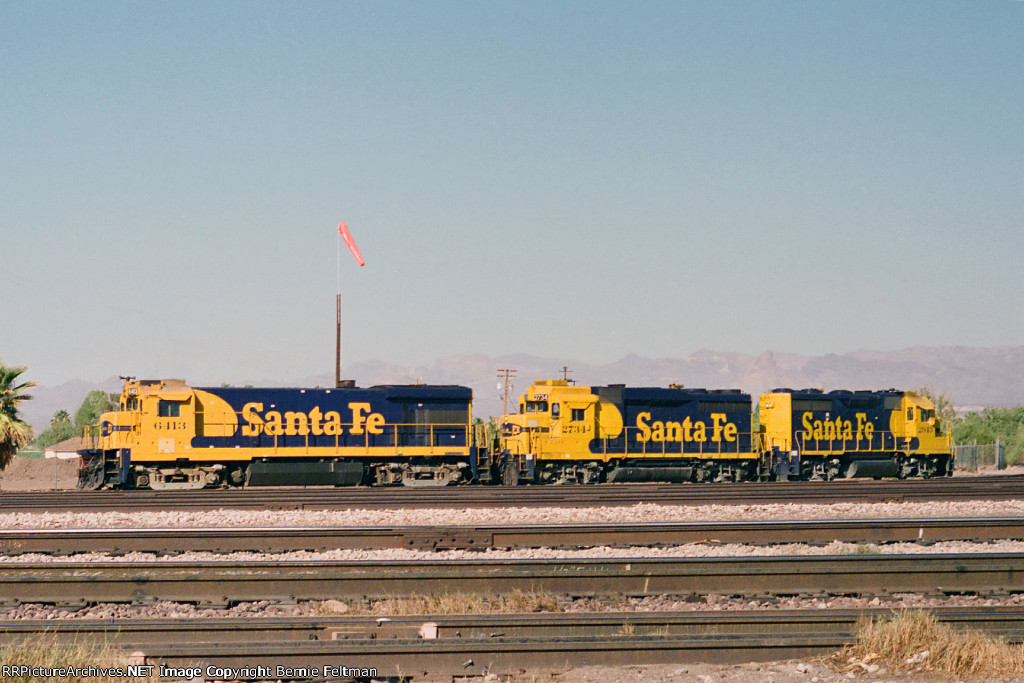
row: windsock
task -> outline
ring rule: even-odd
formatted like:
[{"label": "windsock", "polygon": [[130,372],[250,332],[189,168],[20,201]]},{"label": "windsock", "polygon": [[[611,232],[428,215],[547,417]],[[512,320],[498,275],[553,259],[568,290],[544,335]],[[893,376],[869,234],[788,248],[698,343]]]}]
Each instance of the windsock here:
[{"label": "windsock", "polygon": [[347,224],[343,222],[340,222],[338,228],[339,234],[351,252],[357,262],[360,266],[364,266],[365,264],[364,260],[350,233]]}]

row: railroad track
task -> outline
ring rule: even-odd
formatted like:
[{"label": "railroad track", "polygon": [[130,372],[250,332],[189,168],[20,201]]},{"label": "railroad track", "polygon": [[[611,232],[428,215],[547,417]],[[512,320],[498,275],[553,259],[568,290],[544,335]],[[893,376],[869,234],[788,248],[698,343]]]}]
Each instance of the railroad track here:
[{"label": "railroad track", "polygon": [[[344,675],[327,676],[324,669],[375,670],[379,677],[403,675],[413,680],[452,680],[453,676],[515,673],[524,670],[554,670],[587,665],[619,666],[638,663],[730,663],[814,656],[834,651],[854,640],[858,619],[888,614],[885,610],[853,610],[698,612],[439,616],[427,615],[375,619],[371,617],[329,617],[273,619],[175,619],[119,621],[98,620],[40,621],[0,621],[0,646],[9,645],[43,632],[57,644],[100,641],[126,650],[145,652],[145,664],[180,668],[197,667],[209,678],[223,677],[207,669],[265,668],[264,678],[300,678],[286,670],[318,669],[312,677],[356,678]],[[963,607],[932,611],[939,620],[958,628],[973,628],[1017,642],[1024,640],[1024,608],[992,608],[981,612]]]},{"label": "railroad track", "polygon": [[276,553],[346,549],[486,550],[499,549],[614,547],[650,547],[705,543],[772,544],[791,543],[826,544],[835,541],[862,543],[1017,540],[1024,540],[1024,517],[1003,517],[995,518],[870,519],[751,521],[685,523],[456,526],[249,528],[56,529],[0,530],[0,554],[13,555],[32,553],[58,555],[93,552],[115,553],[142,552],[166,555],[192,551]]},{"label": "railroad track", "polygon": [[64,605],[166,601],[216,605],[265,600],[285,602],[334,599],[366,599],[460,593],[489,596],[518,591],[578,597],[598,595],[619,596],[702,596],[710,594],[752,596],[805,595],[848,595],[873,596],[904,592],[938,596],[957,594],[1000,594],[1024,592],[1024,554],[933,554],[924,555],[854,555],[723,558],[643,558],[564,560],[331,561],[185,562],[0,562],[0,604],[45,603]]},{"label": "railroad track", "polygon": [[228,509],[317,510],[354,508],[551,507],[624,506],[645,503],[672,505],[799,503],[999,500],[1024,498],[1024,475],[903,481],[848,480],[829,482],[790,482],[718,484],[607,484],[587,486],[449,487],[434,489],[384,488],[271,488],[187,491],[53,491],[0,493],[0,512],[112,511],[121,510],[195,510]]}]

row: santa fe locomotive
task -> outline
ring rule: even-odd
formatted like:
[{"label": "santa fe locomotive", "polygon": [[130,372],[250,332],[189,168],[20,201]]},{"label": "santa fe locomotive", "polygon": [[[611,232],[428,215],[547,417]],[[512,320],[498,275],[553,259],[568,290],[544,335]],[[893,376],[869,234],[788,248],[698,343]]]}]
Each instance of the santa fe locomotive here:
[{"label": "santa fe locomotive", "polygon": [[778,389],[762,395],[755,414],[750,394],[735,390],[574,385],[561,379],[534,382],[519,400],[518,412],[502,417],[494,431],[472,417],[472,389],[445,385],[399,385],[303,389],[265,388],[195,388],[174,380],[128,380],[115,410],[103,414],[81,450],[80,488],[194,489],[233,486],[290,485],[378,485],[441,486],[458,483],[588,483],[630,481],[729,481],[946,476],[952,474],[950,439],[929,398],[907,391],[834,391]]}]

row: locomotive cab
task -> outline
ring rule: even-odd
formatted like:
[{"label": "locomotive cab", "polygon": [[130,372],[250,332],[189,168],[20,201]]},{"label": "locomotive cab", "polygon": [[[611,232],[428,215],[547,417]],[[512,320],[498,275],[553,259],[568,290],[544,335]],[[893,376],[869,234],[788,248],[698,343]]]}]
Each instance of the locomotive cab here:
[{"label": "locomotive cab", "polygon": [[[125,384],[116,409],[102,414],[97,425],[87,428],[84,448],[79,452],[83,459],[79,480],[79,488],[94,489],[108,483],[150,486],[149,476],[141,474],[142,480],[135,482],[131,459],[133,450],[146,449],[165,454],[173,461],[176,453],[182,453],[195,425],[195,412],[192,392],[182,380],[139,380],[129,379]],[[167,472],[170,481],[183,476],[179,473]]]},{"label": "locomotive cab", "polygon": [[540,445],[539,434],[551,433],[552,422],[559,423],[561,416],[561,404],[555,401],[553,409],[550,399],[550,387],[556,384],[567,386],[566,381],[552,380],[543,382],[535,382],[520,398],[518,404],[518,413],[503,416],[501,423],[500,456],[495,464],[499,467],[501,482],[507,485],[515,485],[522,479],[534,479],[536,450]]},{"label": "locomotive cab", "polygon": [[946,431],[942,420],[936,416],[935,404],[927,397],[916,392],[904,392],[899,408],[893,411],[890,421],[890,427],[901,449],[908,454],[912,467],[907,470],[907,474],[925,476],[943,476],[953,474],[949,457],[951,446],[950,436]]},{"label": "locomotive cab", "polygon": [[[600,403],[589,387],[572,386],[565,380],[543,380],[534,382],[520,399],[518,414],[504,416],[502,423],[502,481],[507,484],[517,483],[519,479],[587,483],[598,481],[602,468],[590,450],[590,441],[603,431],[600,425]],[[559,461],[559,466],[538,469],[536,464],[540,461]]]}]

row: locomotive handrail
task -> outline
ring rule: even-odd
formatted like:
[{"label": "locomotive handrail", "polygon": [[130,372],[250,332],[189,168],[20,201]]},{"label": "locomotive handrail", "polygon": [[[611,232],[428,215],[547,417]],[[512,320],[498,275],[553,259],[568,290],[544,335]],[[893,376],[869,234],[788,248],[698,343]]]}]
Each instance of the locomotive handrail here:
[{"label": "locomotive handrail", "polygon": [[93,450],[98,447],[99,433],[99,425],[89,425],[83,428],[82,439],[83,450]]},{"label": "locomotive handrail", "polygon": [[[388,429],[380,434],[371,434],[368,429],[364,429],[359,443],[342,443],[342,437],[349,441],[354,423],[341,423],[341,434],[331,435],[333,442],[323,443],[311,443],[311,439],[323,439],[325,435],[313,435],[308,433],[303,435],[303,446],[307,451],[311,448],[327,448],[344,449],[362,448],[364,454],[370,454],[370,448],[429,448],[427,455],[443,454],[453,449],[470,448],[473,424],[459,423],[394,423],[384,426]],[[449,433],[462,432],[462,442],[455,445],[446,445],[437,443],[439,434],[436,430],[450,430]],[[286,439],[297,439],[300,435],[276,435],[271,435],[273,439],[273,450],[295,448],[295,445],[288,445]],[[426,443],[401,443],[401,429],[426,430],[423,434],[412,433],[412,440],[425,438]],[[370,442],[386,436],[390,437],[378,444]]]},{"label": "locomotive handrail", "polygon": [[[869,439],[860,435],[851,439],[834,438],[826,439],[807,438],[800,432],[794,433],[794,444],[800,453],[825,453],[841,451],[866,452],[875,452],[882,453],[896,451],[898,440],[893,431],[879,430]],[[807,447],[812,441],[815,447]],[[873,445],[875,441],[879,442],[878,446]],[[853,444],[852,448],[846,444]]]},{"label": "locomotive handrail", "polygon": [[[611,438],[605,437],[597,440],[601,442],[601,453],[605,455],[623,456],[636,455],[672,455],[677,454],[681,456],[730,455],[750,455],[758,452],[753,447],[756,439],[762,438],[759,432],[738,432],[734,441],[723,440],[716,442],[709,440],[703,442],[697,441],[641,441],[635,438],[630,439],[630,432],[634,434],[640,430],[635,427],[625,427],[622,436]],[[609,441],[622,443],[622,451],[616,450],[619,445],[613,445],[610,451]],[[749,443],[748,449],[743,447]]]}]

